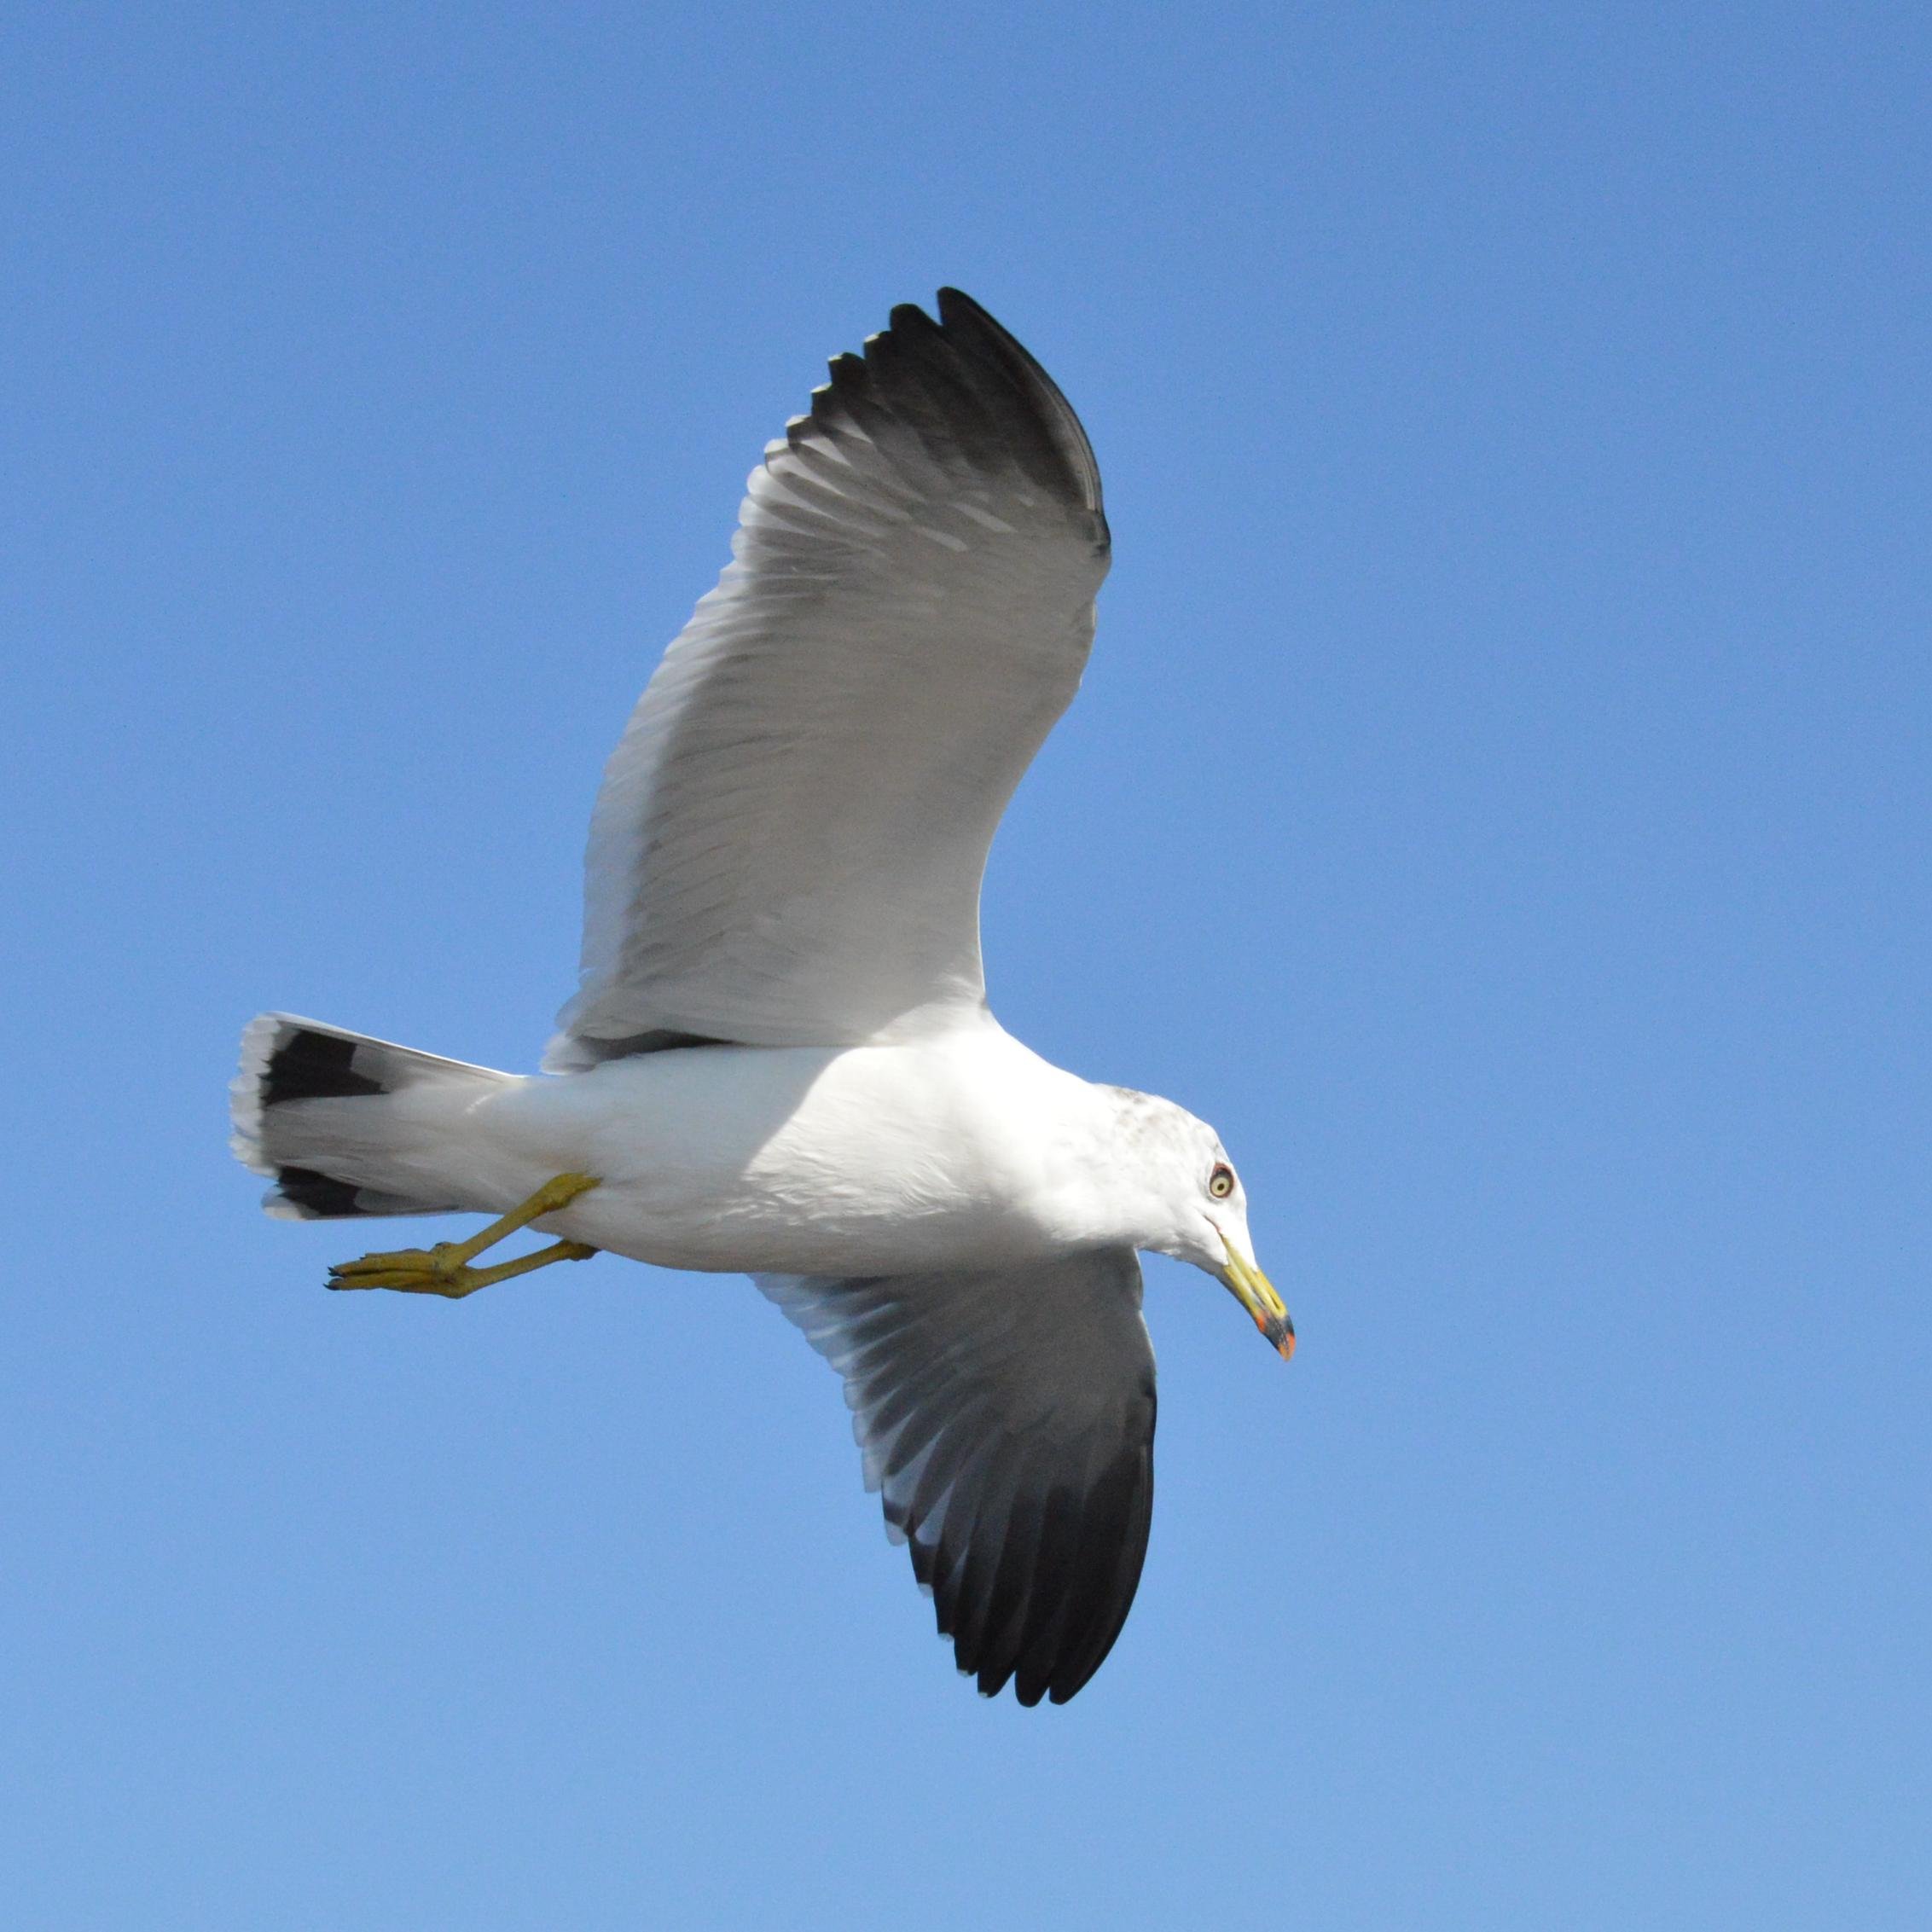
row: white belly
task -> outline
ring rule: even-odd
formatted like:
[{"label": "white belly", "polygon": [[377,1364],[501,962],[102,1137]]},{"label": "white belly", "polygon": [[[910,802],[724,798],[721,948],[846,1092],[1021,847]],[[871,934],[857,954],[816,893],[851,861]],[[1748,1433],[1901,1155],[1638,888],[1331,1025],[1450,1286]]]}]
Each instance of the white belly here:
[{"label": "white belly", "polygon": [[601,1184],[542,1227],[641,1261],[681,1268],[791,1273],[878,1273],[1042,1258],[1070,1244],[1040,1178],[1052,1168],[1054,1121],[1089,1105],[1090,1089],[991,1027],[925,1045],[849,1049],[715,1047],[660,1053],[610,1063],[583,1074],[518,1082],[468,1111],[463,1126],[479,1206],[508,1208],[557,1171],[595,1175]]}]

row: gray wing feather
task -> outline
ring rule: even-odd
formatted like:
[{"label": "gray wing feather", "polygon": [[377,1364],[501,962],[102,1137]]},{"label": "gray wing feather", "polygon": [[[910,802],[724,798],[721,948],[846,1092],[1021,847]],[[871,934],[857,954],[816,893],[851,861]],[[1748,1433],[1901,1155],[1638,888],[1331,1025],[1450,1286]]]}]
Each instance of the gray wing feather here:
[{"label": "gray wing feather", "polygon": [[1112,1646],[1134,1596],[1146,1552],[1152,1504],[1156,1397],[1153,1354],[1140,1311],[1141,1273],[1133,1251],[1105,1250],[1024,1268],[846,1279],[757,1277],[758,1284],[843,1377],[868,1487],[880,1494],[890,1535],[908,1545],[916,1577],[933,1597],[940,1633],[953,1639],[958,1665],[992,1696],[1011,1679],[1020,1703],[1066,1702],[1088,1681]]},{"label": "gray wing feather", "polygon": [[1077,687],[1092,640],[1094,595],[1106,570],[1108,540],[1094,456],[1070,407],[1026,351],[969,298],[943,290],[937,322],[913,305],[894,310],[890,329],[831,365],[831,380],[751,477],[730,565],[664,656],[606,772],[589,844],[582,982],[545,1064],[558,1071],[693,1040],[838,1046],[938,1024],[983,1002],[977,902],[988,847],[1012,790]]}]

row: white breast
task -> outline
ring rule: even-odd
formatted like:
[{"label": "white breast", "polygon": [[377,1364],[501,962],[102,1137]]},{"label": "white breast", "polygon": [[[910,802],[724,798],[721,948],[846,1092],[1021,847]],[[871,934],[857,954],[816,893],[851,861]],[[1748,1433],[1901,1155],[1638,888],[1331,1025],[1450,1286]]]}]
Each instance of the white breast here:
[{"label": "white breast", "polygon": [[709,1047],[645,1054],[565,1077],[519,1082],[470,1124],[502,1153],[505,1200],[558,1170],[594,1173],[603,1184],[546,1227],[635,1259],[685,1268],[806,1274],[883,1273],[1050,1257],[1093,1236],[1068,1218],[1065,1204],[1069,1140],[1085,1142],[1093,1089],[1020,1047],[989,1021],[983,1027],[904,1045],[838,1048]]}]

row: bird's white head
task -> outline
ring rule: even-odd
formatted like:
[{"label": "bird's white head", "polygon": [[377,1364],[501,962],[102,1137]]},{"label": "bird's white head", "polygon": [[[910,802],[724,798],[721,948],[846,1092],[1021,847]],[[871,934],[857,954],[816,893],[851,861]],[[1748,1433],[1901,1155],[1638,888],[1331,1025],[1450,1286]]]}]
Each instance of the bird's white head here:
[{"label": "bird's white head", "polygon": [[1131,1090],[1116,1088],[1117,1152],[1140,1198],[1137,1205],[1148,1220],[1139,1244],[1198,1267],[1227,1285],[1284,1360],[1292,1357],[1295,1330],[1280,1297],[1255,1261],[1245,1188],[1214,1129],[1172,1102]]}]

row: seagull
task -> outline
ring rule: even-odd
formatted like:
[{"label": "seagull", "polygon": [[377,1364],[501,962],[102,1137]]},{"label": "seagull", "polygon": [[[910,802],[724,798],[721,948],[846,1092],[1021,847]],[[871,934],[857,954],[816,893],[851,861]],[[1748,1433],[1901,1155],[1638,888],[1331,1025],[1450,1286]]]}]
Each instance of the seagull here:
[{"label": "seagull", "polygon": [[[1244,1187],[1214,1129],[1170,1101],[1063,1071],[1006,1033],[988,1009],[978,935],[979,889],[991,837],[1019,778],[1081,682],[1111,547],[1094,455],[1074,410],[1032,356],[969,296],[943,288],[935,319],[908,304],[856,354],[844,354],[750,478],[728,566],[659,664],[606,769],[589,834],[581,979],[535,1076],[507,1075],[281,1012],[250,1023],[231,1093],[235,1153],[274,1183],[263,1205],[283,1219],[473,1213],[496,1217],[464,1240],[371,1254],[332,1269],[329,1286],[450,1297],[601,1250],[669,1268],[749,1273],[843,1378],[865,1472],[965,1674],[1027,1705],[1073,1697],[1109,1654],[1136,1593],[1148,1540],[1157,1388],[1137,1253],[1174,1256],[1224,1283],[1285,1360],[1295,1331],[1253,1252]],[[525,1227],[553,1239],[511,1260],[479,1260]]]}]

